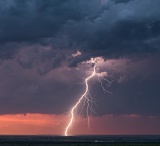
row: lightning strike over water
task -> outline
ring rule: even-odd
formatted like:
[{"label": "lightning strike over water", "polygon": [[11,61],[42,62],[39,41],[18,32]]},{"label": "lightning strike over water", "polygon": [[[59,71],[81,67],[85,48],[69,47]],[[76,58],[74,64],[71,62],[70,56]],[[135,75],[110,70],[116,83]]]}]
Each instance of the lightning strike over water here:
[{"label": "lightning strike over water", "polygon": [[[89,102],[94,103],[93,99],[89,92],[89,88],[88,81],[92,78],[97,75],[98,77],[98,81],[99,81],[102,88],[104,92],[112,93],[110,92],[104,88],[103,84],[99,77],[98,73],[96,71],[96,60],[92,58],[91,61],[92,64],[93,62],[93,71],[91,75],[85,79],[84,84],[85,82],[85,91],[83,95],[81,96],[77,102],[72,108],[70,112],[71,117],[69,122],[65,130],[65,136],[68,136],[68,131],[72,124],[75,116],[74,113],[75,115],[75,111],[76,109],[82,101],[83,99],[84,101],[84,105],[83,103],[82,109],[83,111],[83,107],[85,106],[85,103],[87,103],[87,111],[88,123],[88,127],[90,124],[89,109],[93,112],[94,112],[92,108],[92,106],[90,106]],[[107,79],[102,76],[103,79],[105,80],[109,83],[110,83]]]}]

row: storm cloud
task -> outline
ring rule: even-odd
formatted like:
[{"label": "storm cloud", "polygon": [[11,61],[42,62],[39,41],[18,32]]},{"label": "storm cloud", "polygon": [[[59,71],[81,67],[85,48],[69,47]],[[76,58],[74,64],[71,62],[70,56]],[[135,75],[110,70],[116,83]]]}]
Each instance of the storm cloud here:
[{"label": "storm cloud", "polygon": [[[158,115],[160,110],[158,104],[160,101],[159,97],[160,79],[160,67],[158,66],[160,54],[160,0],[65,0],[29,0],[25,1],[17,0],[0,0],[0,7],[0,75],[1,81],[0,85],[1,89],[0,96],[0,114],[31,113],[46,113],[61,114],[69,111],[71,105],[73,105],[84,89],[83,85],[77,83],[83,82],[85,78],[92,70],[92,66],[85,62],[92,57],[103,57],[104,61],[99,68],[98,72],[105,71],[108,73],[108,79],[114,82],[107,88],[113,94],[104,94],[99,84],[95,78],[91,83],[91,93],[97,102],[98,108],[95,116],[110,114],[116,115],[125,114]],[[74,55],[77,51],[81,52],[77,55]]]},{"label": "storm cloud", "polygon": [[[29,43],[37,42],[43,45],[53,45],[60,49],[72,48],[78,46],[86,52],[94,51],[98,52],[101,51],[101,54],[108,57],[113,56],[118,56],[135,53],[159,52],[160,17],[159,8],[160,1],[156,0],[153,2],[150,0],[118,1],[92,0],[86,1],[64,0],[58,1],[54,0],[54,1],[49,0],[45,1],[39,0],[31,0],[23,2],[18,0],[14,0],[10,1],[1,1],[0,22],[4,22],[0,24],[0,39],[1,43],[17,42],[21,42],[25,41]],[[8,50],[1,49],[1,53]],[[52,44],[48,44],[49,41]],[[67,43],[65,42],[67,38]]]}]

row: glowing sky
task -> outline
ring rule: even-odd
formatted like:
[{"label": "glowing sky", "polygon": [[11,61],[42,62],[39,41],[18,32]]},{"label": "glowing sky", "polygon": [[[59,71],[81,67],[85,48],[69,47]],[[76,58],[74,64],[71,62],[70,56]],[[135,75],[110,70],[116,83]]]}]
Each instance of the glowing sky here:
[{"label": "glowing sky", "polygon": [[[72,127],[70,131],[70,133],[74,135],[83,134],[106,134],[111,135],[111,134],[115,135],[122,134],[147,134],[145,133],[154,134],[159,134],[160,128],[159,126],[160,118],[155,116],[153,117],[133,115],[122,115],[114,117],[113,115],[104,115],[106,116],[96,117],[92,117],[92,120],[90,129],[88,129],[86,122],[86,118],[84,118],[80,117],[78,121],[77,121],[73,124],[74,128]],[[14,134],[35,135],[35,134],[42,135],[40,134],[59,135],[64,135],[64,129],[68,120],[68,117],[63,115],[59,115],[37,114],[28,114],[24,116],[23,114],[15,114],[13,115],[4,115],[0,116],[0,128],[1,134],[10,134],[8,135]]]},{"label": "glowing sky", "polygon": [[97,67],[96,71],[100,77],[105,76],[113,83],[107,84],[103,81],[105,88],[113,94],[104,93],[96,77],[89,82],[91,95],[95,99],[96,103],[93,107],[95,112],[92,116],[91,125],[90,129],[87,129],[87,121],[85,112],[81,113],[79,121],[76,120],[71,130],[71,134],[160,134],[160,105],[160,23],[160,0],[56,0],[29,0],[25,1],[17,0],[1,0],[0,3],[0,101],[0,134],[63,134],[66,126],[69,120],[68,113],[77,100],[84,92],[84,85],[82,84],[87,76],[91,75],[94,67],[88,62],[92,58],[98,57]]}]

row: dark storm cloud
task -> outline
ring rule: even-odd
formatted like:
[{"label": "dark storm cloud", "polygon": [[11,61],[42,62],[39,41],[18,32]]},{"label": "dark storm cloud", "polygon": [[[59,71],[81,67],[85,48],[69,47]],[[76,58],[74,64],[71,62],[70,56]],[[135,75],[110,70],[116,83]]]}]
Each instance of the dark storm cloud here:
[{"label": "dark storm cloud", "polygon": [[[82,1],[76,0],[60,0],[62,1],[54,0],[55,1],[48,0],[44,1],[38,0],[21,1],[17,0],[6,1],[2,0],[0,6],[1,6],[0,13],[0,39],[1,43],[16,42],[21,42],[26,41],[32,43],[38,42],[44,45],[51,45],[51,44],[60,49],[72,48],[79,45],[81,50],[88,53],[93,52],[94,56],[98,56],[100,54],[107,57],[119,57],[124,55],[138,53],[159,52],[160,26],[160,12],[159,8],[160,2],[159,0],[152,1],[150,0],[136,0],[132,1],[120,0],[109,1],[101,0],[103,1],[95,0]],[[1,46],[1,56],[3,56],[3,52],[10,54],[11,53],[10,49],[3,49]],[[70,43],[66,45],[63,44],[64,40],[64,36],[68,39]],[[50,40],[50,44],[44,40],[48,39]]]},{"label": "dark storm cloud", "polygon": [[[14,61],[9,60],[1,63],[0,72],[1,83],[0,86],[1,91],[0,94],[0,114],[30,113],[62,114],[68,112],[73,104],[74,104],[84,91],[84,84],[79,84],[84,81],[85,77],[86,76],[91,73],[92,69],[91,66],[83,65],[78,69],[72,68],[72,69],[64,67],[64,68],[55,69],[46,74],[42,76],[38,74],[36,70],[30,69],[25,69],[20,66]],[[111,60],[106,61],[103,67],[99,67],[101,71],[106,71],[109,73],[108,79],[114,82],[108,87],[106,86],[106,82],[100,78],[102,80],[103,84],[108,91],[112,92],[112,94],[104,93],[99,82],[94,78],[90,83],[90,93],[93,97],[96,102],[96,105],[93,105],[95,111],[94,115],[97,116],[109,114],[118,115],[135,114],[140,115],[155,116],[159,116],[160,107],[159,106],[160,99],[159,96],[160,92],[159,90],[160,86],[159,81],[160,83],[160,68],[154,64],[160,62],[159,55],[154,57],[149,57],[140,59],[133,61],[125,59]],[[85,109],[84,111],[83,111],[86,116]],[[112,78],[110,75],[113,74]]]},{"label": "dark storm cloud", "polygon": [[112,0],[116,3],[126,3],[134,0]]},{"label": "dark storm cloud", "polygon": [[[124,56],[130,54],[152,53],[159,52],[160,48],[159,49],[160,35],[160,24],[159,20],[160,16],[158,15],[159,11],[158,6],[160,2],[155,0],[153,4],[151,1],[136,1],[131,1],[126,4],[111,4],[109,9],[104,11],[104,13],[92,22],[88,21],[89,20],[84,21],[79,24],[72,22],[68,25],[72,28],[65,27],[69,29],[68,34],[76,41],[80,44],[86,44],[87,52],[91,52],[92,50],[91,57],[93,52],[100,53],[104,56],[109,57],[107,58],[113,57],[117,57]],[[149,11],[147,10],[154,6],[154,10]],[[76,31],[72,32],[72,30],[80,30]]]},{"label": "dark storm cloud", "polygon": [[[29,0],[25,1],[19,0],[1,0],[0,3],[0,68],[1,89],[0,96],[0,114],[17,113],[46,113],[61,114],[70,110],[70,106],[74,104],[83,91],[83,85],[76,83],[83,82],[87,75],[87,71],[92,68],[80,63],[93,57],[102,56],[107,59],[118,60],[107,66],[103,65],[102,70],[109,72],[109,78],[115,80],[109,90],[113,93],[112,95],[104,94],[98,82],[92,83],[92,94],[100,107],[96,115],[115,114],[113,115],[128,114],[158,115],[160,110],[158,105],[159,101],[159,85],[160,80],[159,73],[159,66],[154,65],[159,63],[160,41],[160,0],[78,0]],[[74,57],[72,56],[78,49],[82,54]],[[121,59],[126,58],[129,62],[125,62],[120,65]],[[156,53],[158,57],[154,58]],[[113,72],[113,78],[110,76]]]},{"label": "dark storm cloud", "polygon": [[[160,74],[160,69],[158,65],[156,65],[156,61],[158,64],[160,61],[159,55],[157,55],[150,57],[150,56],[132,61],[130,60],[121,59],[115,60],[110,61],[110,65],[105,65],[105,67],[104,71],[108,71],[108,75],[114,73],[112,77],[107,79],[113,81],[112,85],[108,88],[107,89],[113,93],[111,94],[104,94],[102,89],[99,83],[95,81],[93,86],[92,84],[92,93],[90,94],[94,95],[94,99],[96,99],[96,103],[98,106],[98,108],[96,108],[96,115],[100,115],[111,114],[115,115],[128,114],[146,115],[159,116],[160,114],[159,112],[160,110],[158,103],[160,102],[160,97],[159,99],[160,91],[159,92],[160,84],[160,77],[159,72]],[[105,87],[106,83],[106,82],[102,80]]]},{"label": "dark storm cloud", "polygon": [[38,39],[43,38],[53,37],[62,27],[68,20],[80,21],[84,19],[86,16],[90,15],[90,9],[85,9],[86,5],[93,3],[91,7],[95,5],[96,1],[83,2],[79,1],[71,0],[45,0],[47,1],[41,0],[32,0],[24,1],[16,0],[6,1],[2,0],[0,3],[1,8],[0,13],[0,21],[3,22],[0,26],[1,33],[0,38],[1,42],[18,41],[34,41]]},{"label": "dark storm cloud", "polygon": [[70,104],[75,102],[77,99],[77,94],[83,89],[82,85],[78,84],[80,80],[79,71],[73,70],[67,70],[62,68],[60,69],[54,70],[48,74],[44,76],[40,76],[35,70],[27,69],[22,68],[16,61],[11,61],[9,60],[2,63],[0,69],[1,67],[0,74],[1,82],[0,86],[1,90],[0,97],[0,114],[5,114],[12,113],[10,114],[25,113],[40,113],[61,114],[67,112],[65,110],[70,108]]},{"label": "dark storm cloud", "polygon": [[[97,7],[97,4],[101,4],[96,0],[89,1],[61,0],[62,1],[57,0],[51,1],[53,0],[45,0],[47,1],[39,0],[34,0],[24,1],[14,0],[8,1],[2,0],[0,3],[0,23],[1,21],[0,28],[0,40],[1,44],[7,44],[11,42],[19,43],[24,42],[29,42],[29,45],[37,42],[43,45],[50,45],[54,44],[54,48],[57,47],[60,49],[69,48],[73,47],[70,45],[66,46],[64,40],[56,41],[59,40],[59,36],[64,25],[69,21],[74,21],[78,23],[83,20],[89,16],[90,20],[95,18],[99,16],[103,9]],[[12,48],[12,43],[10,47],[6,48],[4,45],[0,47],[0,56],[5,59],[6,58],[10,58],[17,50],[16,48]],[[51,40],[52,44],[48,42],[48,38]],[[60,36],[60,39],[64,37]]]}]

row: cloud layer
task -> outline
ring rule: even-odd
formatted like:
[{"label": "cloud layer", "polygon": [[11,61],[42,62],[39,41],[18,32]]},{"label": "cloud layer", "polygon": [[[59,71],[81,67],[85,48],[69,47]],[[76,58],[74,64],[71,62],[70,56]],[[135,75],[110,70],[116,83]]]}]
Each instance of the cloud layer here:
[{"label": "cloud layer", "polygon": [[91,93],[96,100],[98,106],[96,116],[110,114],[117,115],[126,114],[159,115],[159,101],[160,69],[158,65],[160,54],[160,17],[159,0],[122,0],[53,0],[30,0],[23,2],[20,0],[0,0],[0,7],[0,75],[1,81],[0,85],[1,89],[0,96],[0,114],[31,113],[46,113],[61,114],[69,111],[71,106],[84,91],[84,86],[78,83],[83,81],[92,71],[92,66],[86,62],[92,57],[103,57],[105,60],[99,64],[99,74],[107,73],[107,78],[112,81],[112,85],[107,88],[112,94],[104,94],[99,83],[95,78],[90,82],[91,86]]},{"label": "cloud layer", "polygon": [[[141,53],[159,52],[160,17],[159,8],[159,0],[152,1],[150,0],[130,0],[106,0],[98,1],[100,0],[78,1],[71,0],[53,1],[49,0],[45,1],[30,0],[22,3],[20,0],[5,1],[1,1],[0,18],[1,23],[0,28],[0,43],[21,42],[25,41],[29,43],[39,43],[42,45],[51,45],[59,49],[74,48],[78,47],[84,51],[94,56],[101,55],[108,57],[112,56],[117,57],[128,54]],[[2,49],[5,47],[1,45],[1,53],[6,52],[11,53],[10,48]]]}]

